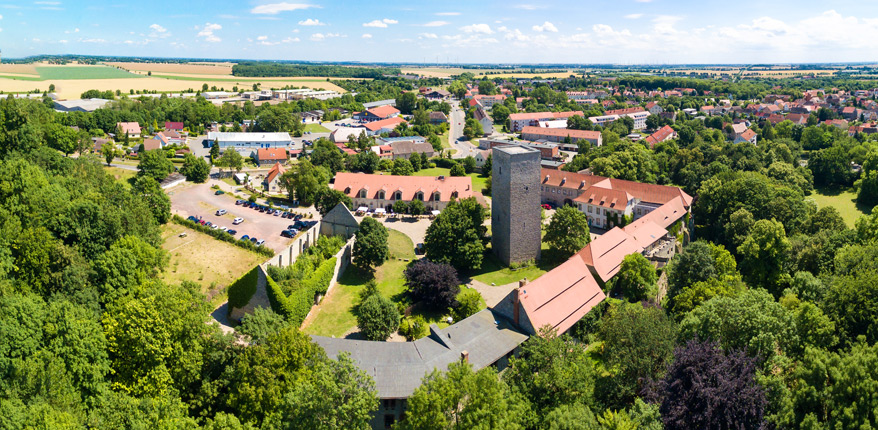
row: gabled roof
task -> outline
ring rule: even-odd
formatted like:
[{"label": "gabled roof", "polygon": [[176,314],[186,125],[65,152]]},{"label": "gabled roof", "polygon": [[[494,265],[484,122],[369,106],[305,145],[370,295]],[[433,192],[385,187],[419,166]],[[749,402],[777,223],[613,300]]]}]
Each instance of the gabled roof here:
[{"label": "gabled roof", "polygon": [[141,128],[139,123],[135,122],[117,122],[117,128],[121,134],[125,134],[126,132],[129,134],[141,134]]},{"label": "gabled roof", "polygon": [[541,169],[541,184],[552,186],[564,186],[565,188],[586,189],[597,183],[608,178],[600,176],[592,175],[548,169]]},{"label": "gabled roof", "polygon": [[750,140],[757,135],[752,129],[748,129],[741,133],[740,137],[744,139],[749,141]]},{"label": "gabled roof", "polygon": [[641,253],[644,248],[637,244],[636,240],[621,229],[621,228],[615,227],[591,242],[576,255],[582,259],[586,265],[592,267],[603,282],[609,281],[618,271],[625,256],[635,253]]},{"label": "gabled roof", "polygon": [[[340,172],[335,175],[334,188],[353,198],[358,197],[357,193],[362,189],[370,190],[366,198],[376,198],[378,191],[382,189],[402,192],[402,200],[408,201],[413,200],[417,192],[423,192],[425,201],[437,190],[440,194],[440,201],[447,202],[452,198],[452,194],[457,192],[457,200],[475,196],[472,185],[472,180],[469,176],[457,177],[447,176],[443,178],[426,176],[402,176]],[[391,191],[385,195],[385,200],[391,200],[393,196]]]},{"label": "gabled roof", "polygon": [[285,174],[286,170],[280,163],[276,163],[271,169],[266,176],[265,181],[266,183],[270,183],[275,180],[275,178],[279,176]]},{"label": "gabled roof", "polygon": [[592,186],[577,197],[574,201],[585,203],[610,209],[620,210],[624,211],[629,201],[633,198],[629,193],[619,190],[610,189],[594,186]]},{"label": "gabled roof", "polygon": [[145,139],[143,142],[142,147],[143,147],[142,151],[148,151],[158,149],[162,148],[161,147],[161,143],[159,140],[155,139]]},{"label": "gabled roof", "polygon": [[558,334],[566,332],[569,328],[606,297],[581,258],[574,256],[554,269],[546,273],[536,280],[520,288],[520,302],[532,326],[536,330],[548,325],[556,330]]},{"label": "gabled roof", "polygon": [[[624,227],[623,231],[633,238],[637,246],[644,248],[649,246],[667,234],[667,230],[647,218],[645,221],[639,222],[635,222]],[[639,221],[644,220],[644,218],[636,220]]]},{"label": "gabled roof", "polygon": [[400,117],[393,117],[377,121],[371,122],[365,124],[365,128],[370,131],[375,132],[384,128],[388,128],[393,129],[399,124],[406,121]]},{"label": "gabled roof", "polygon": [[389,105],[383,105],[375,108],[367,109],[367,112],[377,117],[382,118],[386,118],[396,114],[400,114],[400,111],[394,107]]},{"label": "gabled roof", "polygon": [[670,186],[644,183],[612,178],[608,178],[609,185],[603,182],[595,184],[598,186],[621,190],[625,191],[644,202],[659,204],[664,204],[678,197],[681,198],[685,206],[690,207],[693,198],[679,188]]},{"label": "gabled roof", "polygon": [[182,131],[184,128],[184,123],[182,122],[170,122],[166,121],[164,125],[165,130],[171,130]]},{"label": "gabled roof", "polygon": [[535,126],[527,126],[522,129],[522,135],[527,134],[532,134],[540,136],[565,137],[569,136],[573,141],[580,140],[598,140],[601,136],[601,132],[596,131],[584,130],[562,129],[546,128]]},{"label": "gabled roof", "polygon": [[646,142],[652,147],[656,144],[672,138],[676,132],[674,129],[666,125],[651,135],[646,138]]},{"label": "gabled roof", "polygon": [[567,111],[563,112],[544,112],[522,113],[514,113],[509,115],[510,121],[525,120],[540,120],[563,119],[571,117],[575,115],[583,116],[585,114],[581,111]]},{"label": "gabled roof", "polygon": [[286,149],[282,148],[261,148],[257,150],[257,159],[261,162],[262,161],[279,160],[287,161],[287,154]]},{"label": "gabled roof", "polygon": [[639,107],[634,107],[630,108],[626,108],[622,109],[610,110],[606,111],[604,115],[626,115],[646,112],[645,108]]}]

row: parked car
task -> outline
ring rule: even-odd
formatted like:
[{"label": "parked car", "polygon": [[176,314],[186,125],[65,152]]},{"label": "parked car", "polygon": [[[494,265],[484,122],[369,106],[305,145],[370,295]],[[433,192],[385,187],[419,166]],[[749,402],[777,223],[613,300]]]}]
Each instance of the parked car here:
[{"label": "parked car", "polygon": [[224,209],[220,209],[216,211],[216,215],[219,216],[225,215],[228,212]]},{"label": "parked car", "polygon": [[264,238],[263,240],[259,240],[254,243],[258,246],[262,246],[265,242]]},{"label": "parked car", "polygon": [[548,204],[543,204],[541,205],[542,209],[550,210],[551,208],[552,207]]},{"label": "parked car", "polygon": [[273,215],[276,216],[281,216],[279,215],[283,212],[279,210],[275,210]]},{"label": "parked car", "polygon": [[216,224],[215,224],[210,227],[215,230],[216,230],[220,228],[220,226]]},{"label": "parked car", "polygon": [[208,222],[204,220],[200,220],[197,222],[201,225],[206,225]]},{"label": "parked car", "polygon": [[243,235],[240,240],[249,241],[250,238],[249,235]]},{"label": "parked car", "polygon": [[240,217],[236,217],[233,221],[233,225],[238,225],[244,222],[244,219]]},{"label": "parked car", "polygon": [[415,250],[414,250],[416,255],[420,255],[424,254],[425,250],[424,249],[424,243],[419,243],[415,246]]},{"label": "parked car", "polygon": [[237,231],[232,229],[228,229],[230,230],[226,230],[226,234],[227,233],[233,236],[237,234]]},{"label": "parked car", "polygon": [[250,239],[251,243],[255,243],[259,240],[255,237],[251,237]]},{"label": "parked car", "polygon": [[219,228],[221,229],[220,230],[225,232],[226,230],[227,232],[228,228],[224,226]]},{"label": "parked car", "polygon": [[302,215],[300,214],[296,214],[294,218],[297,221],[301,219],[302,217]]},{"label": "parked car", "polygon": [[221,190],[217,190],[215,193],[215,195],[220,195],[225,194],[225,192]]},{"label": "parked car", "polygon": [[288,230],[284,230],[281,232],[281,236],[289,238],[294,238],[297,234],[298,232],[294,229],[286,229]]},{"label": "parked car", "polygon": [[187,220],[195,222],[198,222],[198,219],[197,218],[193,216],[189,216],[188,218],[187,216]]},{"label": "parked car", "polygon": [[245,200],[238,199],[235,203],[236,205],[240,205],[244,204]]}]

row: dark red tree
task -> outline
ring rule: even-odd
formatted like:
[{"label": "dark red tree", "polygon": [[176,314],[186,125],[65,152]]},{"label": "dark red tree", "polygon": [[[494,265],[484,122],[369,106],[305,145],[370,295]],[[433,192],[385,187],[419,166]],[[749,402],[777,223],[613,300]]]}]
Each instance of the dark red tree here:
[{"label": "dark red tree", "polygon": [[426,259],[422,259],[410,265],[404,272],[407,285],[413,301],[423,303],[431,308],[444,311],[456,305],[456,297],[460,290],[457,272],[451,265],[442,263],[435,263]]}]

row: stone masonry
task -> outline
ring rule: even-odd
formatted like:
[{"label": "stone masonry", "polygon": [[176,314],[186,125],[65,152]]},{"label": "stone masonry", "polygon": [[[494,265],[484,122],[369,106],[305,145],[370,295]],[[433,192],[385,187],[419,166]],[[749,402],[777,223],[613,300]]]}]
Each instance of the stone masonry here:
[{"label": "stone masonry", "polygon": [[506,265],[539,259],[541,242],[540,173],[540,151],[531,148],[515,146],[493,148],[492,183],[492,248],[502,263]]}]

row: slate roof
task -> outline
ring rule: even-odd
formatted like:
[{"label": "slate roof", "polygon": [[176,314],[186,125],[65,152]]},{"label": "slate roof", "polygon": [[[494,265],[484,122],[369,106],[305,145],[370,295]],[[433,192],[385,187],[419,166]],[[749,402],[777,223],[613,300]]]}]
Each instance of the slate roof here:
[{"label": "slate roof", "polygon": [[369,374],[375,382],[379,398],[408,398],[421,383],[424,376],[436,369],[443,371],[452,363],[460,361],[462,351],[467,351],[469,363],[477,370],[487,367],[518,347],[529,337],[515,330],[510,323],[487,308],[443,330],[431,325],[431,335],[413,342],[381,342],[312,336],[312,340],[323,348],[329,357],[337,358],[340,353],[347,352],[360,369]]}]

